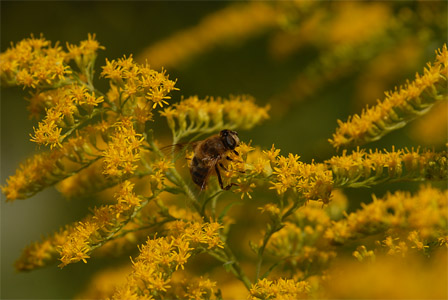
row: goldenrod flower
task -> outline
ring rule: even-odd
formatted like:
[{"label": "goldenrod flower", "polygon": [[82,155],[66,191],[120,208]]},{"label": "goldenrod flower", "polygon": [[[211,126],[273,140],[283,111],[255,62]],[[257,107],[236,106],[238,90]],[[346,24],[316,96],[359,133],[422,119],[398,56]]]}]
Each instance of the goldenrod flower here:
[{"label": "goldenrod flower", "polygon": [[368,153],[363,150],[355,150],[349,156],[345,150],[341,156],[335,156],[326,161],[333,174],[335,185],[340,187],[345,186],[357,187],[360,186],[370,186],[377,183],[389,180],[413,180],[417,181],[426,179],[433,180],[443,180],[447,178],[448,174],[448,163],[446,151],[436,152],[429,150],[420,151],[420,149],[403,149],[396,150],[393,146],[391,151],[386,151],[382,152],[377,150]]},{"label": "goldenrod flower", "polygon": [[116,98],[111,98],[115,103],[116,106],[122,108],[127,101],[131,103],[127,105],[135,105],[137,100],[144,100],[149,103],[149,106],[142,105],[140,109],[145,108],[149,113],[151,109],[154,109],[158,106],[162,107],[168,104],[166,100],[171,98],[168,94],[174,90],[178,90],[175,86],[175,81],[169,80],[167,75],[165,75],[165,71],[158,72],[150,68],[149,64],[138,64],[134,61],[132,56],[126,58],[126,56],[121,59],[110,61],[106,59],[106,63],[101,74],[102,76],[111,80],[111,89],[115,89],[118,94]]},{"label": "goldenrod flower", "polygon": [[292,279],[286,279],[281,278],[272,281],[267,279],[262,279],[252,286],[249,299],[294,299],[305,298],[310,290],[310,284],[305,281],[299,281],[297,282]]},{"label": "goldenrod flower", "polygon": [[93,250],[104,243],[116,232],[120,229],[128,222],[135,210],[139,209],[142,199],[133,192],[133,185],[129,182],[125,181],[116,195],[117,203],[113,205],[102,206],[93,210],[93,214],[88,216],[81,221],[77,222],[62,229],[58,232],[39,243],[34,243],[26,248],[16,264],[17,270],[30,270],[42,266],[59,258],[61,262],[59,266],[63,267],[71,263],[81,261],[86,262]]},{"label": "goldenrod flower", "polygon": [[[163,295],[171,286],[171,275],[180,267],[182,268],[192,254],[194,249],[206,246],[208,250],[220,246],[221,242],[215,243],[216,238],[220,241],[218,232],[220,225],[216,223],[186,223],[182,221],[175,221],[169,228],[171,235],[166,237],[157,237],[150,239],[143,245],[139,248],[140,252],[139,256],[133,261],[133,271],[127,278],[127,282],[116,290],[113,298],[116,299],[124,295],[128,295],[132,297],[139,297],[145,295]],[[211,289],[214,285],[210,282],[206,281],[208,285],[201,288]],[[207,291],[199,288],[196,292],[201,294]]]},{"label": "goldenrod flower", "polygon": [[2,192],[7,196],[7,200],[23,199],[27,198],[47,187],[52,185],[67,177],[71,176],[73,171],[82,169],[97,159],[97,155],[92,144],[89,143],[88,138],[89,134],[96,134],[95,130],[89,133],[87,129],[86,131],[80,131],[78,138],[71,138],[62,144],[60,148],[34,155],[30,158],[18,168],[15,175],[9,177],[6,181],[6,186],[1,186]]},{"label": "goldenrod flower", "polygon": [[268,118],[268,114],[269,106],[259,107],[254,103],[254,99],[249,96],[241,95],[243,96],[231,96],[227,99],[213,98],[202,100],[195,96],[184,99],[180,102],[162,111],[161,115],[165,117],[172,132],[174,137],[173,139],[176,144],[182,138],[198,133],[209,134],[215,131],[219,131],[223,128],[232,129],[249,129]]},{"label": "goldenrod flower", "polygon": [[2,84],[13,85],[20,85],[31,88],[48,87],[55,85],[64,80],[72,72],[68,66],[64,64],[65,53],[57,43],[53,47],[41,34],[40,38],[36,38],[32,35],[30,38],[20,41],[0,55],[0,67]]},{"label": "goldenrod flower", "polygon": [[[397,192],[393,194],[388,194],[383,201],[375,198],[373,203],[366,205],[359,211],[348,215],[347,218],[333,224],[325,233],[325,238],[338,243],[342,243],[363,234],[368,235],[384,231],[390,228],[395,229],[405,228],[418,230],[418,236],[424,239],[436,239],[446,232],[448,216],[447,210],[448,198],[446,191],[440,191],[434,188],[428,186],[421,189],[417,194],[412,196],[408,193],[404,192]],[[414,242],[414,246],[422,248],[417,242],[415,234],[407,238]]]},{"label": "goldenrod flower", "polygon": [[197,278],[190,279],[188,284],[184,288],[186,293],[182,296],[186,299],[217,299],[215,293],[217,282],[212,281],[209,279],[204,278],[201,276]]},{"label": "goldenrod flower", "polygon": [[91,67],[96,58],[96,52],[100,49],[104,50],[106,48],[100,45],[98,41],[97,42],[95,38],[95,34],[88,34],[88,39],[84,41],[81,41],[80,45],[78,46],[67,43],[66,45],[68,52],[65,57],[65,60],[69,61],[70,60],[74,60],[81,71]]},{"label": "goldenrod flower", "polygon": [[[225,129],[250,129],[268,118],[269,105],[259,106],[252,97],[244,95],[219,98],[191,96],[173,104],[171,92],[177,89],[165,70],[156,71],[147,64],[137,64],[131,56],[106,61],[101,75],[109,80],[110,88],[105,94],[94,86],[94,64],[100,44],[90,35],[77,46],[67,44],[67,50],[42,38],[32,37],[14,45],[0,56],[1,84],[22,86],[30,90],[28,109],[37,122],[31,140],[50,149],[28,159],[1,188],[8,201],[29,197],[54,184],[64,196],[74,198],[101,192],[99,198],[115,200],[91,209],[89,215],[26,247],[14,266],[21,271],[42,267],[58,261],[60,268],[81,261],[85,263],[94,255],[122,254],[140,244],[139,251],[128,263],[128,269],[115,290],[104,288],[102,297],[116,299],[155,299],[184,298],[222,299],[225,295],[220,265],[247,289],[249,299],[293,299],[301,297],[320,297],[324,285],[332,280],[331,264],[342,260],[349,249],[356,264],[376,264],[385,254],[398,260],[431,255],[446,246],[448,233],[447,191],[426,185],[416,192],[397,191],[361,204],[359,209],[347,212],[349,199],[342,192],[342,188],[369,187],[395,181],[442,181],[448,178],[447,151],[398,148],[392,145],[388,150],[368,150],[359,148],[349,153],[345,151],[326,160],[305,162],[295,153],[283,153],[273,145],[268,149],[242,142],[218,164],[233,193],[215,189],[199,190],[187,181],[188,167],[180,173],[176,155],[167,160],[157,145],[169,143],[182,146]],[[445,98],[447,51],[445,47],[437,53],[436,61],[404,88],[388,94],[385,101],[361,117],[357,129],[348,125],[356,137],[338,130],[340,145],[369,141],[423,113],[434,103]],[[280,15],[288,25],[296,16],[286,8],[297,8],[295,4],[255,4],[230,6],[229,15],[239,17],[255,13],[257,19],[242,22],[243,38],[256,32],[252,25],[274,26]],[[265,223],[261,240],[249,244],[255,254],[252,265],[241,259],[251,254],[233,250],[231,230],[241,214],[254,226]],[[150,124],[154,111],[159,107],[172,132],[172,141],[158,140],[159,124]],[[356,29],[334,28],[335,40],[357,40]],[[204,274],[193,264],[210,258],[215,271]],[[242,213],[228,214],[230,209],[247,196]],[[234,7],[248,8],[244,13],[233,12]],[[249,232],[260,232],[258,228],[250,227]],[[256,15],[264,10],[269,16]],[[259,217],[260,211],[268,215]]]},{"label": "goldenrod flower", "polygon": [[436,51],[436,58],[433,64],[428,63],[422,75],[417,74],[415,80],[411,82],[407,82],[405,86],[392,92],[387,92],[386,97],[381,103],[379,100],[376,106],[363,110],[360,116],[356,115],[349,117],[347,122],[338,121],[339,126],[330,142],[334,147],[338,148],[342,146],[358,145],[377,140],[389,132],[402,127],[415,118],[425,113],[437,102],[447,99],[448,53],[446,43],[442,48]]},{"label": "goldenrod flower", "polygon": [[238,179],[237,182],[238,188],[237,188],[233,191],[236,192],[241,193],[241,198],[243,201],[245,194],[250,199],[252,199],[252,196],[249,194],[254,191],[252,189],[256,187],[255,183],[251,182],[246,179],[240,180],[242,179]]},{"label": "goldenrod flower", "polygon": [[317,163],[306,164],[300,161],[298,155],[289,154],[288,157],[278,156],[274,162],[273,173],[275,176],[271,182],[273,186],[269,188],[276,190],[278,194],[284,194],[288,189],[300,193],[305,200],[321,200],[325,203],[329,202],[330,197],[333,186],[333,177],[332,172],[327,169],[324,164],[315,164]]},{"label": "goldenrod flower", "polygon": [[114,125],[115,131],[110,140],[106,149],[103,153],[104,159],[104,174],[114,177],[115,176],[120,177],[124,175],[129,175],[133,173],[137,167],[135,163],[139,161],[140,157],[140,149],[143,139],[140,134],[137,134],[134,129],[130,119],[123,119]]}]

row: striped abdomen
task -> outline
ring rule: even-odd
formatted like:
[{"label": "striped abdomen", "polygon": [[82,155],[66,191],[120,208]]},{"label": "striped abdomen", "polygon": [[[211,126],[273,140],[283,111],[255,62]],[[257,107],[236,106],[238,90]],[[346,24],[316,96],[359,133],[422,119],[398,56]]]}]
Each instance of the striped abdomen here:
[{"label": "striped abdomen", "polygon": [[194,156],[190,165],[190,172],[193,182],[198,185],[201,189],[205,189],[207,181],[207,178],[211,170],[210,169],[207,165],[203,164],[203,162],[195,156]]}]

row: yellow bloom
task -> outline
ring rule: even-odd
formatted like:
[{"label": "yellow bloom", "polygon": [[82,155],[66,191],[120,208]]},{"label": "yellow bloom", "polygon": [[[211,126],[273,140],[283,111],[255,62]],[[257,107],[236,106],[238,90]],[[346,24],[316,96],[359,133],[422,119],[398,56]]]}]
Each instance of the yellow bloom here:
[{"label": "yellow bloom", "polygon": [[[119,96],[116,105],[120,107],[130,98],[131,104],[135,105],[136,99],[145,99],[151,106],[144,105],[139,108],[149,110],[154,109],[158,106],[162,107],[168,104],[166,100],[171,98],[168,94],[174,90],[178,90],[175,86],[175,81],[169,80],[164,71],[158,72],[150,68],[148,64],[139,64],[135,63],[132,56],[128,58],[124,57],[121,59],[110,61],[106,59],[106,63],[101,74],[103,77],[111,79],[111,89],[117,89]],[[121,100],[121,92],[125,98]]]},{"label": "yellow bloom", "polygon": [[[448,217],[448,213],[446,209],[448,202],[448,196],[446,191],[440,191],[431,187],[427,186],[421,188],[420,191],[413,196],[409,193],[399,191],[393,194],[389,194],[382,200],[377,200],[375,197],[373,202],[367,205],[362,205],[362,209],[356,212],[350,214],[344,219],[334,223],[325,233],[325,237],[338,243],[342,243],[349,239],[363,235],[368,235],[391,229],[405,228],[409,230],[418,230],[420,239],[435,239],[441,236],[446,229]],[[418,241],[414,232],[409,238],[418,247],[423,247]]]},{"label": "yellow bloom", "polygon": [[137,134],[134,129],[131,120],[125,118],[118,122],[114,125],[115,131],[111,138],[106,149],[103,153],[104,159],[104,174],[114,177],[116,176],[120,177],[124,175],[128,175],[133,173],[137,167],[135,163],[139,161],[140,157],[140,149],[143,139],[140,134]]},{"label": "yellow bloom", "polygon": [[201,100],[196,96],[186,98],[161,112],[161,115],[167,118],[167,121],[173,134],[175,143],[179,140],[190,135],[199,133],[206,134],[221,130],[222,128],[233,129],[249,129],[268,118],[268,114],[269,106],[263,107],[258,107],[254,102],[253,97],[242,95],[244,96],[232,96],[228,99],[212,98]]},{"label": "yellow bloom", "polygon": [[35,155],[24,162],[16,171],[15,175],[9,177],[6,181],[6,186],[1,187],[2,191],[6,196],[8,200],[23,199],[30,197],[39,191],[58,182],[63,179],[71,175],[73,171],[79,169],[95,160],[96,156],[92,149],[93,147],[88,141],[89,134],[96,134],[96,132],[88,132],[87,130],[80,132],[78,137],[68,139],[66,142],[62,143],[62,147],[54,149],[50,151]]},{"label": "yellow bloom", "polygon": [[363,186],[369,186],[387,180],[419,180],[424,179],[443,180],[447,178],[448,174],[448,163],[446,151],[436,152],[429,150],[422,151],[411,149],[400,149],[396,150],[393,146],[391,151],[386,151],[382,152],[377,150],[367,153],[362,150],[353,151],[349,156],[344,150],[341,156],[335,156],[326,161],[328,168],[332,170],[334,181],[336,186],[350,186],[354,187]]},{"label": "yellow bloom", "polygon": [[[153,239],[148,239],[146,243],[139,248],[140,252],[139,256],[133,261],[133,272],[128,275],[126,283],[118,288],[113,297],[115,299],[122,295],[127,291],[132,291],[133,294],[140,295],[155,292],[164,294],[171,286],[171,277],[173,272],[184,266],[194,249],[202,244],[208,245],[209,250],[219,246],[221,244],[213,242],[220,236],[218,232],[220,225],[216,223],[188,223],[181,221],[176,221],[168,226],[169,233],[172,234],[165,237],[156,237]],[[213,287],[213,283],[205,280],[194,292],[201,294],[205,293]]]},{"label": "yellow bloom", "polygon": [[294,299],[305,298],[310,290],[310,284],[305,281],[299,281],[297,282],[292,279],[286,279],[280,278],[276,280],[272,280],[264,279],[260,280],[255,284],[251,287],[249,299]]},{"label": "yellow bloom", "polygon": [[332,145],[337,148],[343,146],[358,145],[377,140],[389,132],[402,127],[412,119],[427,112],[434,103],[447,99],[447,95],[448,59],[448,51],[445,44],[440,50],[436,51],[436,58],[433,64],[428,64],[428,68],[424,68],[424,75],[417,74],[414,82],[407,82],[406,86],[394,91],[386,93],[386,97],[383,102],[379,102],[375,107],[364,109],[360,116],[356,115],[350,117],[346,123],[338,121],[339,127],[333,135],[333,139],[329,140]]},{"label": "yellow bloom", "polygon": [[239,193],[241,193],[241,199],[243,200],[245,195],[246,195],[250,198],[248,199],[252,199],[252,197],[249,193],[254,191],[251,189],[256,187],[255,183],[248,181],[250,180],[245,179],[241,180],[242,179],[238,178],[237,181],[238,188],[237,188],[232,191]]},{"label": "yellow bloom", "polygon": [[214,296],[217,283],[208,279],[206,279],[201,276],[202,277],[191,279],[190,279],[188,284],[186,287],[186,292],[183,297],[186,299],[210,299]]}]

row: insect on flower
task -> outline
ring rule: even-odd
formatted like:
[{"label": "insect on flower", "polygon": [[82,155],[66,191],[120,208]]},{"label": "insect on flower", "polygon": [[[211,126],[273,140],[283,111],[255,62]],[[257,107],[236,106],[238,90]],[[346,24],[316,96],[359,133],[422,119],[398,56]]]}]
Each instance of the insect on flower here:
[{"label": "insect on flower", "polygon": [[211,136],[203,140],[190,143],[173,145],[178,148],[183,148],[186,146],[190,146],[193,150],[194,154],[189,165],[190,174],[194,183],[199,186],[201,190],[204,190],[207,186],[208,179],[213,172],[216,173],[220,187],[224,190],[228,190],[233,186],[238,184],[232,183],[224,187],[219,168],[226,169],[222,162],[225,160],[234,161],[229,156],[229,151],[239,156],[239,153],[234,149],[240,144],[240,140],[236,131],[225,129],[219,132],[219,134]]}]

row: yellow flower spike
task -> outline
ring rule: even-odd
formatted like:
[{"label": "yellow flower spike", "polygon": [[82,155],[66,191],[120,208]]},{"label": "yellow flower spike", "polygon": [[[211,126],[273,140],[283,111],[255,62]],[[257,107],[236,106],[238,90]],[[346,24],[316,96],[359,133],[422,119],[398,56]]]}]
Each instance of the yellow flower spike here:
[{"label": "yellow flower spike", "polygon": [[159,113],[166,118],[173,134],[175,143],[181,139],[194,134],[210,134],[224,128],[231,129],[249,129],[267,119],[269,107],[259,107],[254,103],[254,99],[249,96],[232,96],[228,99],[214,98],[208,98],[201,100],[196,96],[192,96],[184,99]]},{"label": "yellow flower spike", "polygon": [[[111,91],[119,94],[113,98],[116,105],[121,107],[123,103],[128,101],[127,105],[138,105],[135,99],[144,99],[149,106],[145,109],[146,105],[141,105],[139,109],[145,111],[146,115],[150,115],[150,108],[154,109],[158,106],[162,107],[169,104],[167,100],[172,98],[168,94],[174,90],[178,90],[175,86],[176,81],[170,80],[163,70],[161,73],[151,69],[148,64],[139,64],[135,62],[131,56],[127,59],[125,55],[122,59],[114,60],[110,61],[106,59],[106,65],[102,67],[103,69],[101,76],[111,79]],[[120,92],[123,92],[124,97],[130,97],[131,101],[127,98],[124,102],[120,103]]]},{"label": "yellow flower spike", "polygon": [[137,167],[136,162],[140,161],[140,147],[142,143],[141,135],[136,133],[133,127],[133,125],[129,118],[123,118],[122,120],[114,125],[115,131],[110,140],[106,149],[103,153],[104,159],[104,174],[113,177],[117,176],[120,177],[126,175],[133,174]]},{"label": "yellow flower spike", "polygon": [[84,47],[78,48],[67,44],[68,52],[64,52],[61,47],[57,43],[53,46],[41,36],[40,39],[36,39],[32,36],[30,39],[26,39],[19,42],[0,55],[0,69],[2,71],[0,76],[3,82],[9,85],[23,85],[23,87],[36,88],[55,87],[61,82],[72,77],[73,70],[65,63],[83,53],[89,61],[96,56],[96,50],[104,47],[97,45],[93,47],[94,40],[94,36],[89,35],[89,42],[84,45]]},{"label": "yellow flower spike", "polygon": [[448,176],[448,166],[447,155],[446,151],[438,152],[427,150],[421,152],[405,149],[400,149],[396,150],[393,146],[391,151],[387,151],[381,152],[377,150],[366,153],[363,151],[354,151],[349,155],[344,151],[342,156],[335,156],[325,162],[333,174],[335,186],[340,187],[350,186],[354,187],[363,186],[369,186],[385,180],[419,180],[430,178],[436,180],[442,180]]},{"label": "yellow flower spike", "polygon": [[310,290],[310,284],[306,281],[296,281],[292,279],[285,279],[281,278],[272,281],[265,278],[252,285],[249,298],[252,299],[297,299],[306,297]]},{"label": "yellow flower spike", "polygon": [[203,278],[203,275],[198,278],[193,278],[188,280],[188,282],[184,288],[186,291],[183,296],[184,299],[217,299],[215,294],[215,290],[218,283],[210,280],[210,279]]},{"label": "yellow flower spike", "polygon": [[281,150],[275,148],[274,144],[273,144],[270,150],[266,150],[262,152],[265,153],[271,162],[274,162],[278,156]]},{"label": "yellow flower spike", "polygon": [[[367,205],[363,205],[362,209],[356,212],[350,214],[344,219],[333,224],[325,233],[325,237],[333,241],[342,242],[360,235],[368,235],[383,231],[389,228],[393,229],[403,227],[418,230],[420,237],[424,239],[437,239],[445,230],[447,215],[446,210],[448,197],[446,191],[440,191],[431,187],[427,186],[422,188],[414,195],[410,195],[410,193],[400,192],[393,194],[389,194],[382,200],[377,200]],[[392,247],[393,239],[390,237],[384,241],[388,247]],[[413,241],[417,241],[415,234],[411,236]]]},{"label": "yellow flower spike", "polygon": [[[133,266],[133,271],[128,275],[127,282],[118,288],[112,298],[116,299],[126,291],[137,291],[141,293],[147,291],[156,291],[163,294],[171,287],[171,274],[180,268],[183,269],[185,264],[191,256],[196,246],[208,245],[208,249],[212,249],[221,245],[215,242],[216,238],[219,238],[219,231],[220,225],[216,223],[207,223],[203,224],[191,222],[176,221],[168,225],[170,235],[163,237],[157,237],[150,239],[143,245],[139,247],[140,253],[136,259],[132,260]],[[203,282],[202,288],[213,286],[212,282]]]},{"label": "yellow flower spike", "polygon": [[415,118],[425,113],[436,103],[447,99],[448,52],[446,44],[442,48],[437,50],[435,62],[424,69],[423,75],[417,74],[414,82],[409,82],[403,87],[392,92],[386,92],[386,98],[373,107],[364,109],[360,116],[356,115],[348,118],[347,122],[338,121],[339,126],[333,136],[329,141],[336,148],[354,145],[360,145],[377,140],[389,132],[402,127]]}]

